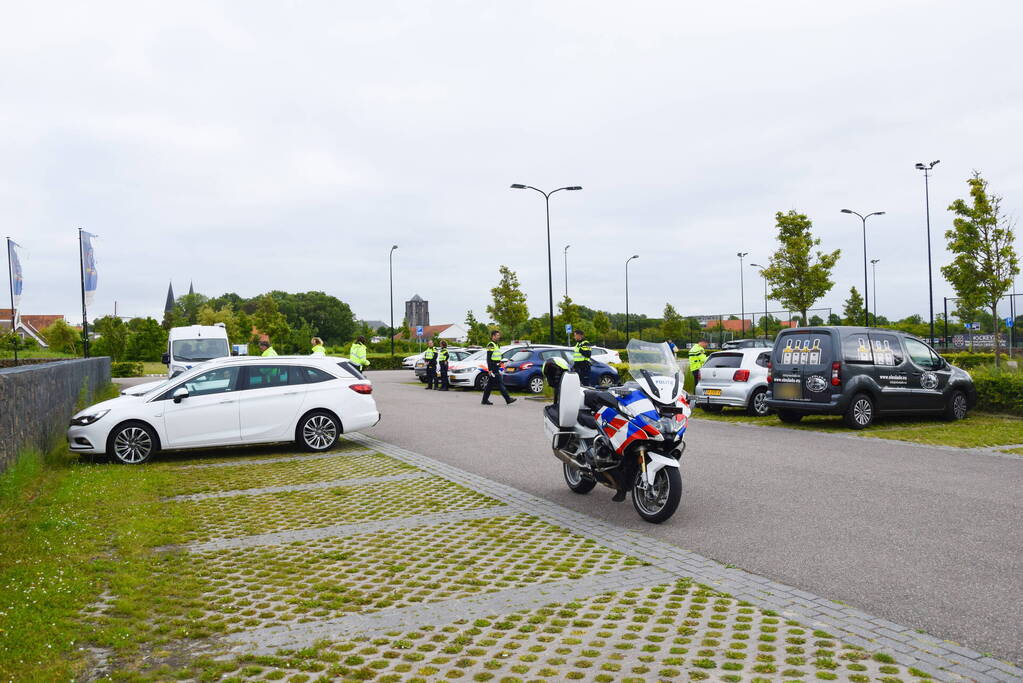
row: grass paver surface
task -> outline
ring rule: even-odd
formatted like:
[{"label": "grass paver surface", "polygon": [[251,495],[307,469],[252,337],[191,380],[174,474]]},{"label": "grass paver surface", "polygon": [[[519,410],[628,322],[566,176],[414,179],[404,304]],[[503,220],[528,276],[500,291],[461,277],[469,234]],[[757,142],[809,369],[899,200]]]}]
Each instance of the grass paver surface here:
[{"label": "grass paver surface", "polygon": [[340,454],[332,458],[270,462],[257,467],[247,464],[229,467],[207,468],[175,468],[175,482],[166,490],[165,495],[170,496],[297,484],[399,474],[415,471],[413,466],[380,454],[372,454],[345,456]]},{"label": "grass paver surface", "polygon": [[[200,449],[189,451],[162,453],[153,461],[153,465],[159,467],[171,467],[175,465],[191,465],[222,464],[237,460],[252,461],[271,460],[283,457],[307,457],[311,454],[304,451],[295,450],[293,446],[281,445]],[[352,451],[364,450],[363,446],[348,440],[339,440],[333,449],[327,452],[341,454]]]}]

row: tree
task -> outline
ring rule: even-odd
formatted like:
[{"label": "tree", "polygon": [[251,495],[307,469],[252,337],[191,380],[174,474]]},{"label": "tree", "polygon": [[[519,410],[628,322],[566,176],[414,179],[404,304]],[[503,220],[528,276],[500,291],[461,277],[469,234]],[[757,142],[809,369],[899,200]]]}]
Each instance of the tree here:
[{"label": "tree", "polygon": [[489,335],[487,325],[477,320],[472,310],[468,310],[465,321],[468,339],[468,344],[483,346],[489,341]]},{"label": "tree", "polygon": [[824,320],[820,316],[816,314],[810,317],[809,324],[812,326],[824,326]]},{"label": "tree", "polygon": [[521,291],[519,281],[516,273],[506,266],[501,265],[499,269],[501,278],[497,286],[491,289],[493,304],[487,306],[487,312],[504,330],[508,338],[513,338],[519,329],[529,317],[525,294]]},{"label": "tree", "polygon": [[[223,324],[230,340],[234,343],[245,343],[251,335],[251,328],[243,329],[239,323],[239,318],[229,305],[225,305],[218,310],[214,310],[211,305],[206,305],[201,308],[197,316],[199,325],[214,325],[218,323]],[[235,342],[236,338],[243,340]]]},{"label": "tree", "polygon": [[355,317],[348,305],[335,297],[320,291],[303,292],[292,294],[280,291],[273,291],[269,293],[277,302],[280,310],[291,327],[300,329],[306,321],[314,330],[314,334],[321,337],[330,345],[340,345],[354,339],[359,330]]},{"label": "tree", "polygon": [[140,361],[159,361],[167,348],[168,333],[155,319],[148,317],[146,318],[136,318],[129,321],[128,326],[130,331],[124,356],[129,360]]},{"label": "tree", "polygon": [[682,317],[677,311],[672,304],[666,303],[663,313],[664,321],[662,327],[664,335],[666,339],[681,339],[683,332],[683,321]]},{"label": "tree", "polygon": [[844,324],[849,325],[859,325],[863,323],[864,319],[864,299],[855,286],[850,289],[849,298],[844,302],[843,307]]},{"label": "tree", "polygon": [[602,343],[606,343],[606,337],[611,328],[611,324],[610,319],[604,311],[597,311],[593,317],[593,325],[596,332],[602,338]]},{"label": "tree", "polygon": [[786,213],[776,212],[779,248],[771,257],[769,265],[762,273],[771,287],[770,297],[782,303],[784,307],[800,312],[803,321],[807,319],[807,310],[835,286],[830,275],[840,255],[840,249],[827,254],[818,249],[813,257],[810,252],[822,242],[811,233],[812,221],[805,215],[792,210]]},{"label": "tree", "polygon": [[[949,250],[954,256],[952,263],[941,268],[942,273],[952,285],[960,299],[960,307],[971,308],[987,307],[994,321],[998,322],[998,302],[1008,291],[1016,275],[1020,272],[1017,255],[1014,248],[1014,233],[1012,221],[1001,213],[1001,196],[988,193],[988,184],[976,170],[968,181],[972,203],[957,198],[948,208],[955,216],[952,228],[945,232]],[[994,324],[995,364],[999,366],[999,326]]]},{"label": "tree", "polygon": [[844,325],[842,318],[838,315],[833,312],[829,314],[828,320],[828,324],[833,326]]},{"label": "tree", "polygon": [[[265,294],[258,298],[257,305],[252,317],[254,325],[259,332],[268,335],[272,341],[279,339],[284,341],[290,331],[290,327],[284,315],[280,312],[276,301],[271,295]],[[253,338],[251,343],[256,343],[259,339]]]},{"label": "tree", "polygon": [[572,325],[573,329],[582,329],[581,324],[581,318],[578,311],[578,307],[569,296],[564,296],[558,304],[558,315],[555,320],[556,334],[560,331],[565,331],[565,325]]},{"label": "tree", "polygon": [[110,356],[113,361],[119,361],[125,358],[125,354],[129,332],[127,325],[119,317],[111,316],[105,316],[94,321],[93,329],[98,338],[95,341],[91,350],[98,356]]},{"label": "tree", "polygon": [[63,319],[59,319],[42,330],[41,334],[51,349],[65,353],[78,354],[78,345],[81,340],[80,332],[69,326]]}]

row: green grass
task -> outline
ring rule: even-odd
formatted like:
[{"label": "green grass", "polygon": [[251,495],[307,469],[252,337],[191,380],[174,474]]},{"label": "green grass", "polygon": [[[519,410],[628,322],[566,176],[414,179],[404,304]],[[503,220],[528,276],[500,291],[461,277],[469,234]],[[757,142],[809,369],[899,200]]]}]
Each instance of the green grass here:
[{"label": "green grass", "polygon": [[1012,449],[1002,449],[1002,452],[1007,453],[1014,454],[1023,455],[1023,448],[1014,448]]},{"label": "green grass", "polygon": [[167,375],[167,366],[160,362],[143,362],[143,366],[144,368],[143,373],[147,375],[154,374]]},{"label": "green grass", "polygon": [[[72,358],[76,358],[81,356],[54,351],[47,349],[36,349],[19,350],[18,355],[19,359],[38,358],[53,358],[57,359]],[[0,359],[13,359],[14,355],[12,350],[0,350]]]},{"label": "green grass", "polygon": [[943,421],[940,417],[902,417],[880,420],[870,427],[861,431],[852,430],[845,426],[841,416],[817,415],[805,416],[798,424],[785,424],[774,414],[759,418],[747,416],[743,410],[726,408],[720,413],[707,413],[696,407],[693,413],[694,418],[717,421],[779,427],[798,430],[848,434],[857,436],[907,441],[925,444],[970,448],[1003,445],[1014,445],[1023,443],[1023,418],[974,413],[964,420],[952,423]]}]

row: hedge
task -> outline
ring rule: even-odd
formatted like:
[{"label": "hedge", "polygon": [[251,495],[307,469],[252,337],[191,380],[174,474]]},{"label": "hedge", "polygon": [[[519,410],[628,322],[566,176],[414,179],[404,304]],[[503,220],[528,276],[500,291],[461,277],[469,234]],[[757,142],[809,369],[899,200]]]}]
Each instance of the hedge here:
[{"label": "hedge", "polygon": [[989,367],[983,367],[971,373],[977,392],[978,400],[977,409],[982,411],[1023,416],[1023,373],[1009,370],[999,370]]},{"label": "hedge", "polygon": [[[941,355],[952,364],[963,369],[970,369],[982,366],[993,365],[995,356],[994,352],[952,352]],[[1008,356],[1004,353],[1000,355],[1002,363],[1008,360]]]},{"label": "hedge", "polygon": [[127,377],[142,377],[144,373],[144,364],[139,361],[122,361],[111,363],[111,376],[120,378]]}]

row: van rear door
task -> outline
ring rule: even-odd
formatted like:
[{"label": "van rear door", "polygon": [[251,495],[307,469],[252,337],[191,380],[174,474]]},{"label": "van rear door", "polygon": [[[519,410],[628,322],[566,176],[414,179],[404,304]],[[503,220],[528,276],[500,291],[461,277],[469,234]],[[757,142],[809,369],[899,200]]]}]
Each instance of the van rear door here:
[{"label": "van rear door", "polygon": [[779,400],[796,400],[810,402],[828,403],[832,394],[831,373],[834,353],[831,332],[827,330],[799,329],[781,332],[774,346],[772,397]]}]

